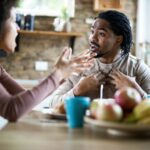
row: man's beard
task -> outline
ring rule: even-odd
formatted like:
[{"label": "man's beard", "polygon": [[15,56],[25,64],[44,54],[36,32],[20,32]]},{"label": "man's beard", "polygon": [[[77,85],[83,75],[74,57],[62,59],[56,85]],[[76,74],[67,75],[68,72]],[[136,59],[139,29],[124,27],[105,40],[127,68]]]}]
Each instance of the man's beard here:
[{"label": "man's beard", "polygon": [[[103,56],[104,55],[106,54],[104,53],[103,53],[98,49],[100,49],[100,47],[97,43],[92,41],[90,44],[91,55],[92,53],[96,53],[97,55],[93,57],[95,58],[99,58]],[[93,50],[93,46],[95,49],[95,46],[97,50]],[[98,51],[98,50],[99,50],[99,51]]]},{"label": "man's beard", "polygon": [[97,52],[97,55],[93,57],[95,58],[99,58],[103,56],[104,55],[106,55],[100,52]]},{"label": "man's beard", "polygon": [[104,56],[104,55],[108,52],[104,53],[98,51],[98,52],[91,51],[91,53],[96,53],[97,55],[93,57],[95,58],[99,58]]}]

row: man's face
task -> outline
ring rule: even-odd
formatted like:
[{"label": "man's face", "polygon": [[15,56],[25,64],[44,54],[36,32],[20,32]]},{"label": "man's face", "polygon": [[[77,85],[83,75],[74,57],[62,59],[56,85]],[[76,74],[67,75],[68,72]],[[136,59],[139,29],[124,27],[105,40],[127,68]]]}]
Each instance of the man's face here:
[{"label": "man's face", "polygon": [[120,41],[120,36],[118,36],[111,30],[109,22],[103,19],[96,19],[92,25],[91,28],[91,35],[89,36],[90,48],[91,51],[97,53],[97,56],[95,57],[103,57],[108,56],[106,57],[111,57],[112,53],[115,53],[118,49],[119,47],[120,49],[121,39]]}]

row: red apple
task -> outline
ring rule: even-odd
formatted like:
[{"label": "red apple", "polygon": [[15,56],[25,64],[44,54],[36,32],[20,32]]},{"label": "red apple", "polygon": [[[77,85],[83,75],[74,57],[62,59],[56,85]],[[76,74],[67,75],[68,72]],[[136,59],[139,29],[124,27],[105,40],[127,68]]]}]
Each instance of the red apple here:
[{"label": "red apple", "polygon": [[117,90],[114,96],[115,100],[115,102],[121,106],[123,110],[128,112],[132,111],[132,110],[137,104],[141,102],[142,99],[140,95],[136,89],[129,87],[124,87],[126,88],[122,88],[118,90]]},{"label": "red apple", "polygon": [[96,115],[96,119],[106,121],[117,121],[121,120],[123,116],[123,112],[121,107],[117,104],[111,101],[106,101],[106,100],[104,101],[100,101],[98,104],[97,112]]},{"label": "red apple", "polygon": [[103,101],[107,101],[108,104],[108,102],[111,103],[115,103],[115,100],[110,98],[111,99],[104,99],[96,98],[98,99],[94,99],[91,103],[90,108],[90,116],[95,119],[96,119],[96,116],[99,103],[98,105],[98,103],[102,101],[105,102]]}]

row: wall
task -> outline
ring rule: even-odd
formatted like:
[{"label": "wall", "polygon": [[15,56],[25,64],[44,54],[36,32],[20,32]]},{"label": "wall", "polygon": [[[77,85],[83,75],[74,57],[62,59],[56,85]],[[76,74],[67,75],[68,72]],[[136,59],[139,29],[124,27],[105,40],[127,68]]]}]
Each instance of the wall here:
[{"label": "wall", "polygon": [[[63,47],[68,45],[68,38],[63,38],[47,36],[35,36],[23,35],[25,36],[21,36],[20,43],[20,48],[19,52],[17,52],[6,57],[0,59],[1,64],[3,64],[6,69],[13,77],[23,79],[38,79],[44,77],[51,72],[53,67],[52,67],[57,57],[60,53],[63,48]],[[84,37],[77,38],[75,45],[75,55],[83,50],[88,48],[88,37],[90,33],[90,25],[85,23],[85,19],[90,17],[94,18],[97,14],[99,12],[94,12],[93,9],[93,0],[76,0],[75,16],[76,17],[71,20],[72,26],[72,31],[80,32],[84,33]],[[122,11],[127,14],[132,24],[133,32],[134,37],[135,37],[136,21],[136,0],[121,0],[123,5],[123,7]],[[52,30],[52,22],[54,18],[44,17],[36,17],[35,20],[35,29],[38,30]],[[35,71],[35,61],[37,61],[38,60],[47,61],[49,65],[49,70],[43,72]]]}]

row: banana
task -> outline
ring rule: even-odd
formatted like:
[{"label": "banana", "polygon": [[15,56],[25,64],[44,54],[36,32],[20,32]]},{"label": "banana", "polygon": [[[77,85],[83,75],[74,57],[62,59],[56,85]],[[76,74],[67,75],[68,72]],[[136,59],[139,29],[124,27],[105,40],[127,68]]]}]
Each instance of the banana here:
[{"label": "banana", "polygon": [[150,117],[150,100],[146,99],[141,102],[136,106],[135,107],[133,111],[135,115],[135,117],[139,120],[144,119],[142,118]]}]

